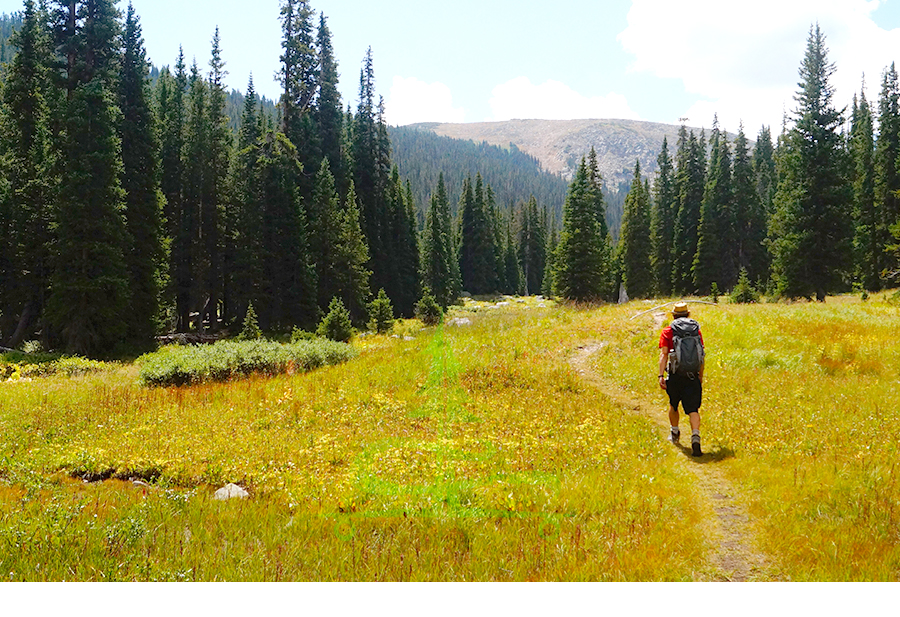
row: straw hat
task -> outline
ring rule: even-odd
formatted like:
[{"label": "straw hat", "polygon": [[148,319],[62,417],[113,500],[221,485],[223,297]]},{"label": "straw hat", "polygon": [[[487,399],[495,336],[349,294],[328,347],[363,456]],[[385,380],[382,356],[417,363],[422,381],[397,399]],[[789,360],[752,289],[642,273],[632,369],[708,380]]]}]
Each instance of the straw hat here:
[{"label": "straw hat", "polygon": [[686,317],[690,314],[687,303],[683,302],[677,302],[674,306],[672,311],[673,317]]}]

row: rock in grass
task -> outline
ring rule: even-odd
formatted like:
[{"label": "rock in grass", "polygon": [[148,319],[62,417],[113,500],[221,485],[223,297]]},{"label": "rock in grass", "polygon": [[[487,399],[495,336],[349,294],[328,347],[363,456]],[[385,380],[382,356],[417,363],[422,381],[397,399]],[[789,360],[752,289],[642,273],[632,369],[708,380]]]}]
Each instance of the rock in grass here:
[{"label": "rock in grass", "polygon": [[454,318],[448,321],[448,325],[461,326],[466,326],[472,324],[471,320],[467,318]]},{"label": "rock in grass", "polygon": [[216,491],[214,495],[214,499],[219,500],[226,500],[234,498],[238,498],[243,499],[248,497],[249,493],[241,487],[233,483],[229,483]]}]

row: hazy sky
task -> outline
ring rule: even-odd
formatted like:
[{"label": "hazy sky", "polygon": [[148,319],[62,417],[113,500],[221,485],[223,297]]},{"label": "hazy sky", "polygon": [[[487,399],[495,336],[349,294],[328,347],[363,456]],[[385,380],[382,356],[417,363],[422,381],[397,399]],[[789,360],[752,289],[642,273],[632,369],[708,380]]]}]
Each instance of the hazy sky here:
[{"label": "hazy sky", "polygon": [[[344,103],[356,106],[360,63],[369,45],[373,50],[377,92],[386,99],[388,121],[393,125],[426,121],[471,122],[520,118],[629,118],[672,123],[685,116],[694,126],[709,126],[716,112],[724,127],[734,131],[741,120],[752,137],[763,122],[778,130],[784,110],[793,110],[797,75],[810,25],[817,21],[826,35],[831,59],[838,67],[833,79],[838,105],[848,105],[865,72],[868,99],[876,101],[883,67],[900,58],[900,0],[756,0],[751,3],[720,0],[559,0],[541,3],[519,0],[314,0],[310,6],[327,17],[339,66]],[[258,92],[276,99],[280,88],[274,78],[280,51],[278,0],[132,0],[141,20],[149,56],[156,65],[173,64],[180,43],[189,61],[195,57],[204,71],[208,66],[210,43],[215,27],[219,25],[229,85],[244,91],[251,70]],[[0,13],[21,9],[21,0],[0,0]]]}]

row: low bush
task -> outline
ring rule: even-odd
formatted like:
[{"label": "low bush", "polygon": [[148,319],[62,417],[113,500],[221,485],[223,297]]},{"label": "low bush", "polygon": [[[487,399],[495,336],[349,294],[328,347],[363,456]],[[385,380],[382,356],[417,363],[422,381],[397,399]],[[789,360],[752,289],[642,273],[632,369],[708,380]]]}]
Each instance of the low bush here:
[{"label": "low bush", "polygon": [[443,322],[443,311],[430,291],[426,290],[422,297],[415,306],[415,311],[416,317],[422,321],[427,326],[433,326]]},{"label": "low bush", "polygon": [[349,360],[357,354],[350,345],[327,340],[306,340],[288,344],[257,340],[247,341],[222,341],[206,346],[191,346],[167,347],[138,359],[140,383],[147,386],[172,386],[189,385],[212,381],[224,381],[253,374],[273,375],[289,372],[305,372],[322,366],[336,364]]},{"label": "low bush", "polygon": [[331,301],[328,314],[324,316],[317,329],[316,334],[321,337],[341,342],[348,342],[353,334],[353,330],[349,312],[345,307],[341,299],[335,296]]},{"label": "low bush", "polygon": [[758,291],[754,288],[750,282],[746,269],[742,268],[740,272],[739,279],[736,285],[729,296],[730,303],[755,303],[759,301],[760,295]]},{"label": "low bush", "polygon": [[101,371],[110,368],[111,364],[75,356],[69,357],[64,357],[57,354],[23,354],[16,351],[0,356],[0,380],[12,379],[12,380],[54,376],[58,375],[72,377]]}]

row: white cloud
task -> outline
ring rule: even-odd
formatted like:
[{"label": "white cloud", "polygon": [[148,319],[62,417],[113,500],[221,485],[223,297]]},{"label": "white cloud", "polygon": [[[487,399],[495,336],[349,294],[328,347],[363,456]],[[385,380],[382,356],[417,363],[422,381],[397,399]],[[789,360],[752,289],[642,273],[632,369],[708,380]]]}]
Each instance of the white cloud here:
[{"label": "white cloud", "polygon": [[465,112],[463,108],[453,107],[451,90],[447,86],[439,82],[429,84],[414,78],[395,77],[385,104],[385,116],[388,124],[397,126],[421,122],[436,122],[459,123],[464,121]]},{"label": "white cloud", "polygon": [[539,85],[533,85],[527,77],[517,77],[494,88],[489,102],[492,112],[492,120],[499,121],[514,119],[574,119],[607,118],[639,119],[637,114],[630,108],[626,99],[622,94],[612,93],[606,96],[588,98],[580,94],[561,82],[551,80]]},{"label": "white cloud", "polygon": [[888,31],[877,26],[870,17],[879,0],[757,0],[752,3],[711,0],[633,0],[628,16],[628,25],[618,38],[624,48],[636,57],[630,70],[650,72],[660,77],[681,79],[687,91],[705,99],[682,111],[692,125],[710,125],[715,111],[724,127],[735,130],[741,118],[751,138],[761,124],[769,124],[778,132],[784,110],[791,111],[795,108],[793,96],[797,88],[798,71],[805,49],[810,26],[818,22],[826,38],[830,60],[838,68],[831,81],[836,90],[834,101],[838,108],[849,104],[854,92],[858,92],[863,71],[867,77],[867,95],[871,101],[876,98],[882,70],[900,55],[900,29]]}]

